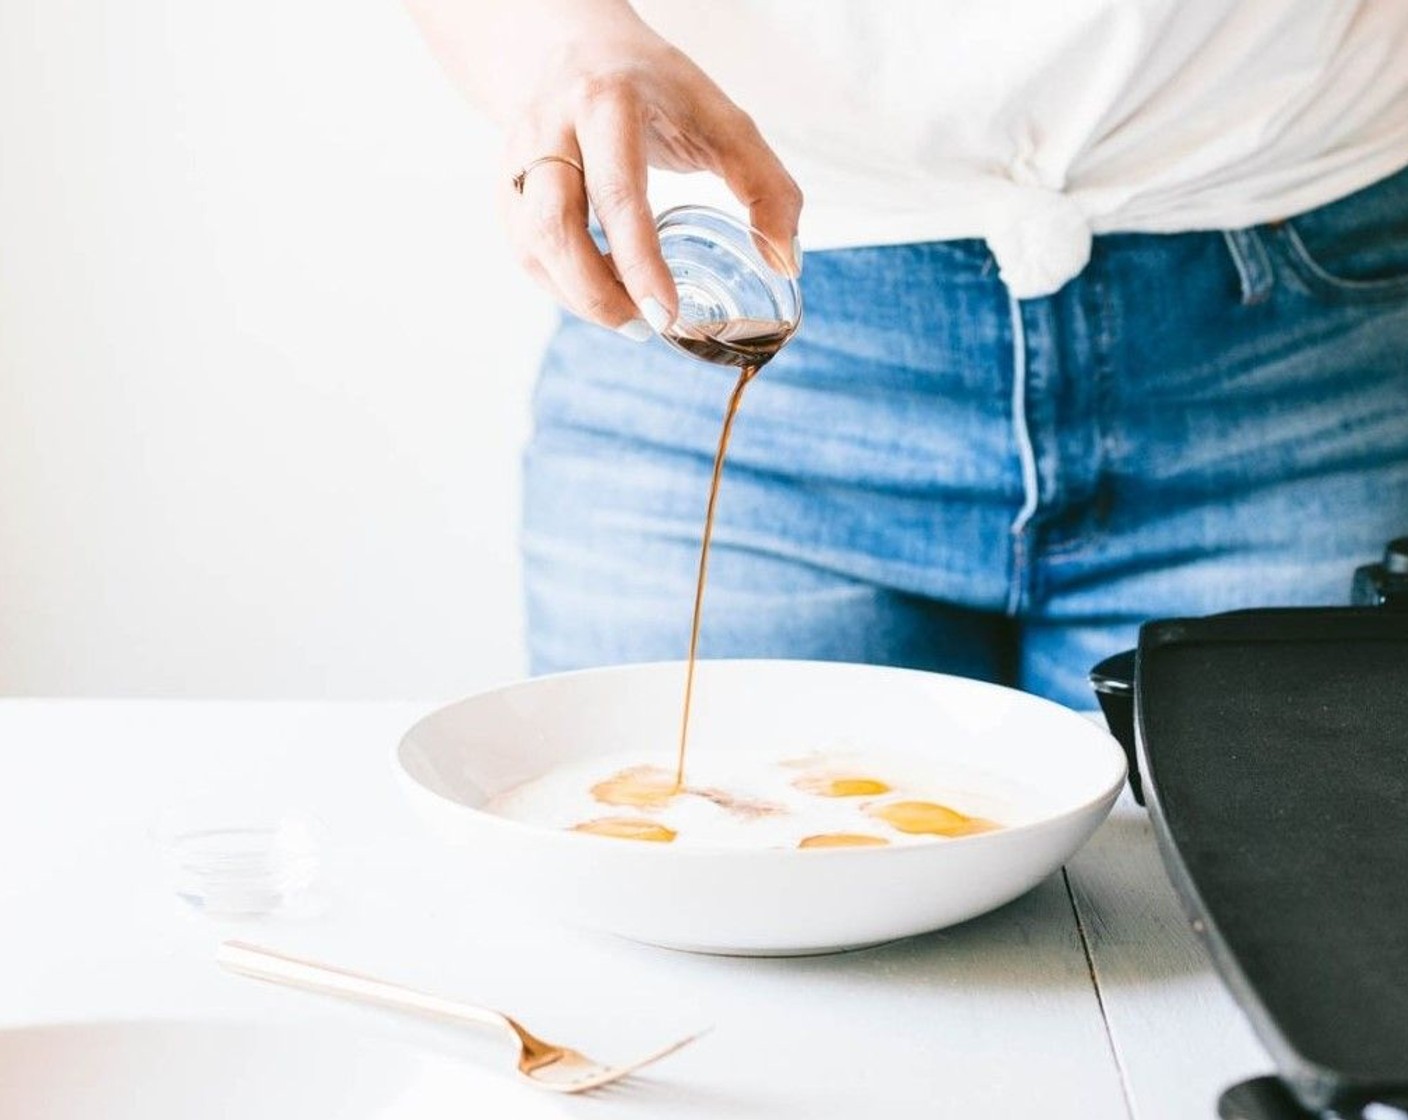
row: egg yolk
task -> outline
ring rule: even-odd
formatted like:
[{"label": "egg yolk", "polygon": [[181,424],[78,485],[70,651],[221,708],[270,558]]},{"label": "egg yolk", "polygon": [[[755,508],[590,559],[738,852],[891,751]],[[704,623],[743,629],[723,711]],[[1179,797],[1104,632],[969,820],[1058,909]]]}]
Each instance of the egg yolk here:
[{"label": "egg yolk", "polygon": [[873,778],[850,776],[811,775],[800,778],[794,783],[795,787],[803,791],[821,796],[834,797],[874,796],[889,793],[891,788],[887,783]]},{"label": "egg yolk", "polygon": [[802,849],[819,848],[888,846],[889,842],[883,838],[864,834],[852,833],[828,833],[814,835],[803,838],[797,846]]},{"label": "egg yolk", "polygon": [[949,837],[959,837],[994,830],[1000,826],[989,820],[967,816],[953,809],[936,803],[920,801],[900,801],[868,808],[870,815],[907,834],[925,834]]},{"label": "egg yolk", "polygon": [[677,835],[676,831],[655,821],[635,818],[601,818],[576,824],[572,830],[597,835],[632,840],[665,843],[673,842]]},{"label": "egg yolk", "polygon": [[590,792],[594,799],[604,804],[642,808],[656,808],[665,806],[680,791],[676,789],[673,776],[655,766],[639,766],[626,769],[591,786]]}]

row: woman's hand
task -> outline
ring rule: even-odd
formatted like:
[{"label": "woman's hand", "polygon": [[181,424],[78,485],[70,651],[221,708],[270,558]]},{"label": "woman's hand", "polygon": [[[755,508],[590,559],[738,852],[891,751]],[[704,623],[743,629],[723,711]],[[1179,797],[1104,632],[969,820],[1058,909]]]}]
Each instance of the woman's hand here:
[{"label": "woman's hand", "polygon": [[[545,0],[484,5],[444,0],[409,0],[441,63],[498,119],[507,136],[502,203],[509,232],[524,269],[573,313],[640,341],[669,325],[677,311],[675,288],[661,256],[646,193],[647,166],[679,171],[709,171],[719,176],[749,212],[751,223],[786,257],[779,265],[795,272],[801,267],[796,237],[802,194],[750,119],[692,61],[653,32],[622,0]],[[511,187],[511,177],[535,158],[560,155],[582,163],[584,174],[561,162],[540,163],[526,174],[521,196]],[[603,257],[587,230],[588,201],[605,233],[611,253]]]}]

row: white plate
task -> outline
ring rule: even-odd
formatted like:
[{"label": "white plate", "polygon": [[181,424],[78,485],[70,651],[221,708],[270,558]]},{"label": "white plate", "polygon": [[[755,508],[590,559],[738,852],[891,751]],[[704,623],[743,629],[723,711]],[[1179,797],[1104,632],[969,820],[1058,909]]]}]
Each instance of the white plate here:
[{"label": "white plate", "polygon": [[397,752],[398,771],[417,811],[442,835],[465,847],[465,872],[485,881],[444,886],[532,904],[567,921],[667,947],[733,954],[797,954],[850,948],[928,931],[971,918],[1017,897],[1057,869],[1087,839],[1108,812],[1125,778],[1124,755],[1111,737],[1074,711],[1014,690],[944,675],[864,665],[786,661],[705,661],[698,670],[691,751],[757,749],[779,757],[815,751],[866,749],[923,761],[939,782],[979,780],[1023,803],[1024,824],[1001,831],[905,847],[796,850],[706,849],[618,840],[526,825],[482,811],[489,798],[571,759],[627,753],[672,764],[684,672],[682,663],[625,666],[537,678],[480,694],[434,713],[409,730]]},{"label": "white plate", "polygon": [[0,1031],[0,1117],[12,1120],[449,1120],[478,1116],[562,1118],[565,1114],[543,1093],[466,1064],[333,1030],[233,1023],[150,1021],[58,1025]]}]

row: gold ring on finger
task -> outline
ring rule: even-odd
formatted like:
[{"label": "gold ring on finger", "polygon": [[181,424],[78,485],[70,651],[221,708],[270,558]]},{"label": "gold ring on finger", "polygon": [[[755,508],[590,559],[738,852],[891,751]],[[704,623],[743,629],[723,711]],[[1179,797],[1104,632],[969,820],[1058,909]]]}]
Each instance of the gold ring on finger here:
[{"label": "gold ring on finger", "polygon": [[555,162],[567,165],[584,175],[584,169],[581,163],[570,157],[554,154],[536,158],[524,165],[512,178],[512,186],[517,194],[523,194],[525,181],[529,172],[539,165]]}]

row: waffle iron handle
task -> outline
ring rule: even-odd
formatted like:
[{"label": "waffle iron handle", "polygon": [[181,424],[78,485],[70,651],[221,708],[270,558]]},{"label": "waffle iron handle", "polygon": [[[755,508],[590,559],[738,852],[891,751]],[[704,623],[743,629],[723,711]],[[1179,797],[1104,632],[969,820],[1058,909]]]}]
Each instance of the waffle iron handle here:
[{"label": "waffle iron handle", "polygon": [[1391,610],[1408,612],[1408,535],[1388,542],[1382,562],[1359,567],[1354,574],[1351,591],[1351,603],[1360,606],[1376,606]]},{"label": "waffle iron handle", "polygon": [[1324,1109],[1307,1108],[1279,1076],[1267,1075],[1237,1084],[1223,1092],[1218,1102],[1218,1115],[1221,1120],[1401,1120],[1408,1115],[1408,1090],[1390,1090],[1384,1093],[1359,1094],[1339,1099],[1332,1099]]},{"label": "waffle iron handle", "polygon": [[1121,745],[1126,756],[1130,789],[1137,803],[1143,807],[1145,803],[1142,779],[1139,769],[1135,744],[1134,695],[1135,650],[1128,650],[1105,659],[1089,671],[1089,679],[1111,733]]},{"label": "waffle iron handle", "polygon": [[1305,1109],[1278,1076],[1268,1075],[1242,1082],[1224,1091],[1218,1102],[1218,1115],[1221,1120],[1318,1120],[1321,1114]]}]

